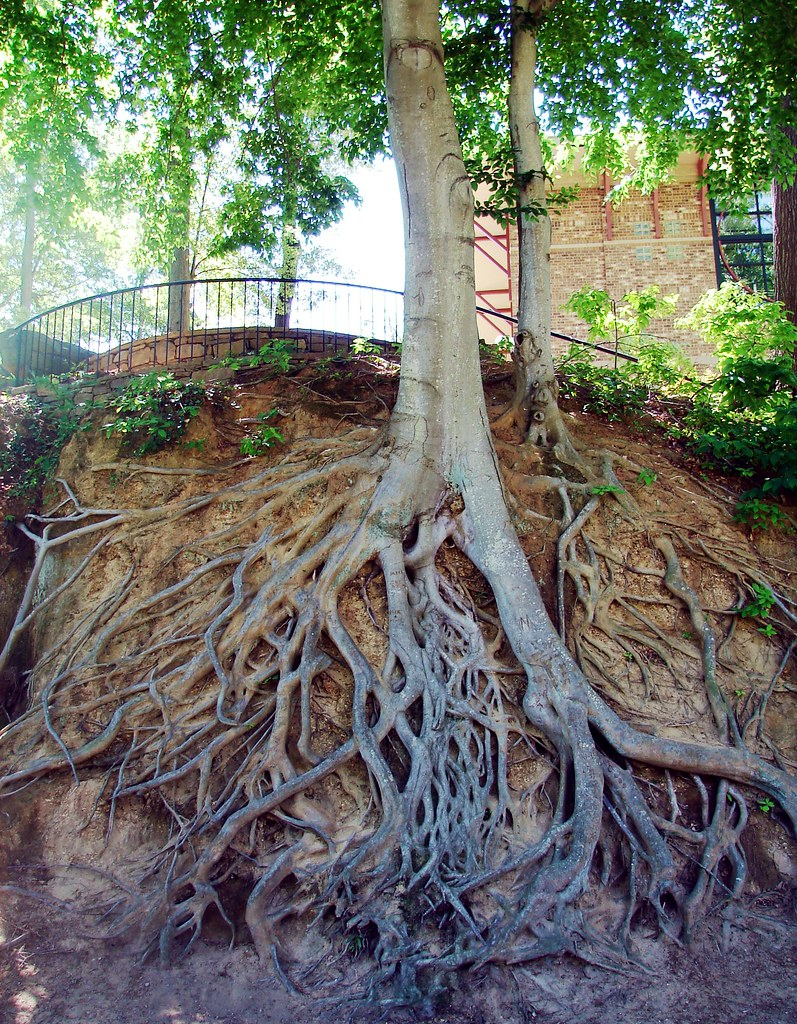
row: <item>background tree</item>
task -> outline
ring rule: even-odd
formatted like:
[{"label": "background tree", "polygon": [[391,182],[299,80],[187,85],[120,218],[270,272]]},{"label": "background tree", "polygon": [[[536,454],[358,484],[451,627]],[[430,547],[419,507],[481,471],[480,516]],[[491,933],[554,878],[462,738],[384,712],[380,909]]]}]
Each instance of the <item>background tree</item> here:
[{"label": "background tree", "polygon": [[[290,56],[286,53],[279,64],[267,59],[259,62],[263,74],[254,81],[251,94],[240,113],[241,125],[237,139],[237,180],[228,181],[223,188],[225,199],[220,211],[220,233],[211,246],[212,254],[223,254],[245,247],[259,254],[277,257],[278,276],[289,282],[297,276],[303,239],[311,238],[340,219],[346,203],[357,199],[357,191],[345,175],[327,170],[338,151],[333,128],[319,114],[313,87],[316,76],[301,66],[301,77],[295,74]],[[293,288],[287,283],[279,292],[276,326],[288,327]]]},{"label": "background tree", "polygon": [[[457,109],[472,173],[494,191],[493,213],[518,223],[520,260],[515,397],[508,414],[531,440],[561,439],[550,339],[550,291],[547,151],[541,130],[555,134],[561,141],[582,143],[587,168],[627,172],[627,142],[633,135],[643,156],[634,172],[635,185],[652,188],[679,155],[690,116],[690,98],[702,66],[689,44],[679,6],[628,1],[620,4],[574,0],[536,0],[519,4],[466,2],[450,4],[446,28],[447,48],[452,61]],[[503,182],[514,184],[509,195]],[[489,56],[480,64],[479,52]]]},{"label": "background tree", "polygon": [[[26,317],[20,305],[20,286],[23,275],[29,283],[31,310],[38,311],[71,300],[77,295],[103,291],[122,286],[125,282],[120,266],[126,240],[124,226],[116,214],[118,210],[103,189],[106,180],[94,170],[83,176],[80,209],[72,209],[67,217],[39,199],[35,211],[36,229],[32,254],[25,249],[25,185],[23,173],[11,158],[3,141],[0,150],[0,218],[5,228],[0,238],[0,326],[11,326]],[[32,262],[23,274],[23,254],[32,258]]]},{"label": "background tree", "polygon": [[[472,173],[494,190],[493,212],[517,221],[520,238],[520,276],[516,395],[509,413],[532,438],[557,433],[550,343],[550,299],[545,151],[539,126],[566,142],[580,142],[586,169],[610,171],[621,184],[613,190],[618,197],[634,186],[648,192],[666,177],[682,149],[691,146],[709,157],[707,180],[713,195],[722,200],[775,184],[776,286],[778,297],[793,309],[794,244],[788,237],[795,170],[791,100],[795,90],[795,57],[781,40],[797,31],[793,6],[766,0],[747,5],[730,0],[705,0],[699,3],[586,3],[581,0],[512,4],[467,2],[447,4],[446,45],[453,69],[458,116]],[[514,181],[517,196],[513,202],[500,182]]]},{"label": "background tree", "polygon": [[68,234],[76,217],[90,202],[86,180],[97,154],[97,121],[109,112],[107,79],[109,68],[106,56],[93,46],[98,30],[93,3],[79,9],[56,10],[44,5],[22,5],[7,21],[1,42],[4,59],[0,68],[0,127],[4,139],[3,153],[10,166],[5,182],[7,188],[16,187],[18,196],[13,210],[22,224],[21,252],[15,261],[19,272],[18,317],[29,317],[35,298],[35,272],[40,260],[41,238],[50,239]]},{"label": "background tree", "polygon": [[706,10],[691,27],[698,48],[711,72],[701,94],[696,127],[697,145],[709,156],[707,183],[719,203],[732,205],[752,192],[773,190],[775,297],[784,303],[793,322],[797,322],[797,162],[797,114],[794,107],[797,94],[797,53],[787,42],[797,36],[797,10],[794,5],[776,0],[756,0],[750,4],[735,0],[706,0]]},{"label": "background tree", "polygon": [[[192,208],[201,192],[200,172],[212,168],[216,151],[231,135],[239,97],[243,94],[247,74],[246,37],[229,31],[222,18],[222,5],[211,2],[195,3],[183,2],[152,4],[138,0],[126,0],[115,8],[112,30],[121,100],[129,129],[138,136],[134,154],[128,157],[130,178],[136,189],[142,227],[142,251],[154,265],[167,270],[170,282],[191,281],[194,271],[191,252]],[[180,330],[190,306],[190,287],[169,289],[169,329]]]},{"label": "background tree", "polygon": [[[276,36],[270,23],[250,16],[241,22],[239,9],[215,2],[152,5],[135,1],[116,7],[116,41],[122,68],[122,96],[139,143],[134,157],[128,157],[128,179],[137,190],[143,232],[142,253],[155,264],[169,267],[170,281],[191,281],[197,272],[198,262],[245,247],[271,259],[279,249],[282,276],[295,277],[300,243],[296,234],[313,235],[336,220],[355,191],[345,176],[326,173],[323,163],[334,151],[328,125],[320,122],[309,79],[292,74],[283,36]],[[174,291],[172,329],[177,329],[188,309],[190,287]],[[211,216],[207,200],[214,191],[225,198]],[[201,238],[206,251],[197,251]]]}]

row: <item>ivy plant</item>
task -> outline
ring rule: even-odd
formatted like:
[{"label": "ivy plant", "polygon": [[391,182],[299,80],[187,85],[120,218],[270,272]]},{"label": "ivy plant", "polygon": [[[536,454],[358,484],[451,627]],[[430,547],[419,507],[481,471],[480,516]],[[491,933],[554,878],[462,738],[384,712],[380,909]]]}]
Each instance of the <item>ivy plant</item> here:
[{"label": "ivy plant", "polygon": [[80,426],[80,418],[71,389],[48,380],[48,388],[53,392],[54,398],[46,403],[33,395],[20,396],[0,395],[0,500],[4,504],[10,499],[21,499],[26,502],[34,501],[42,486],[55,472],[63,447]]},{"label": "ivy plant", "polygon": [[183,435],[191,419],[197,415],[205,398],[218,395],[218,387],[198,381],[177,379],[173,373],[155,371],[131,380],[120,396],[109,404],[116,415],[103,426],[107,437],[119,437],[123,451],[136,455],[152,454],[179,440]]}]

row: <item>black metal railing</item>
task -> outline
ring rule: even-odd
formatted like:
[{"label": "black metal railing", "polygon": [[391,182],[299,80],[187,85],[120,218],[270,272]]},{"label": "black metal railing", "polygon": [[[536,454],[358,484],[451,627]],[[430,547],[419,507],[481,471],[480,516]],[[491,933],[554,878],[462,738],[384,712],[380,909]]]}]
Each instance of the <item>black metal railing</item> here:
[{"label": "black metal railing", "polygon": [[[90,374],[132,372],[187,364],[204,365],[229,357],[258,352],[268,340],[282,339],[297,353],[331,354],[350,350],[359,338],[377,345],[384,351],[395,351],[401,342],[403,327],[403,292],[341,282],[272,278],[216,278],[148,285],[103,293],[52,308],[0,334],[0,356],[6,377],[19,384],[33,377],[63,374],[78,369]],[[478,314],[489,314],[491,326],[498,319],[508,335],[515,334],[516,318],[477,306]],[[635,359],[624,353],[554,332],[554,338],[581,344],[620,358]]]},{"label": "black metal railing", "polygon": [[296,351],[328,354],[348,350],[359,337],[390,350],[400,342],[403,325],[403,293],[343,282],[270,278],[217,278],[149,285],[99,294],[47,310],[0,334],[0,355],[5,370],[18,384],[34,376],[60,374],[76,368],[89,373],[140,371],[186,363],[205,363],[257,350],[268,340],[278,338],[289,342]]},{"label": "black metal railing", "polygon": [[[636,363],[639,361],[637,357],[620,349],[616,346],[612,347],[589,341],[551,330],[551,338],[588,348],[601,353],[611,356],[616,360],[623,360]],[[492,329],[500,334],[504,327],[508,328],[506,336],[514,335],[518,322],[517,318],[489,307],[476,306],[477,316]]]}]

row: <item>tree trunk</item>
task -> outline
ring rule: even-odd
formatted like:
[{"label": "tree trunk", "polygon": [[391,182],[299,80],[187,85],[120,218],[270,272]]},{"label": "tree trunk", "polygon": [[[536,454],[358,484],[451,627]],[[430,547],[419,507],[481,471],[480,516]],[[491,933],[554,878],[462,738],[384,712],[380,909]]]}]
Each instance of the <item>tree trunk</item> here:
[{"label": "tree trunk", "polygon": [[539,126],[534,97],[537,55],[537,26],[555,4],[557,0],[522,0],[512,8],[511,49],[511,74],[509,94],[509,120],[517,190],[519,253],[518,327],[515,339],[515,394],[509,412],[528,441],[545,445],[559,443],[565,435],[556,400],[558,389],[555,376],[551,343],[551,294],[550,261],[551,228],[546,201],[546,173],[543,163]]},{"label": "tree trunk", "polygon": [[169,272],[168,323],[168,332],[180,334],[190,329],[191,315],[191,284],[192,270],[189,250],[187,246],[175,249]]},{"label": "tree trunk", "polygon": [[26,169],[25,194],[25,223],[21,267],[20,290],[20,311],[22,320],[31,317],[33,298],[34,259],[36,236],[36,194],[35,190],[36,178],[34,171],[29,165]]},{"label": "tree trunk", "polygon": [[[792,155],[792,163],[790,168],[791,184],[786,184],[776,179],[773,184],[773,222],[775,298],[784,304],[790,320],[797,326],[797,177],[797,131],[793,127],[784,130],[791,145]],[[797,351],[794,358],[797,362]]]},{"label": "tree trunk", "polygon": [[414,447],[422,424],[425,454],[443,481],[452,472],[464,434],[486,437],[486,416],[480,379],[473,265],[473,206],[470,182],[463,162],[443,69],[442,49],[436,0],[385,0],[383,6],[386,77],[391,145],[399,179],[405,226],[405,325],[400,390],[390,429]]},{"label": "tree trunk", "polygon": [[298,229],[293,223],[283,222],[281,246],[282,250],[282,261],[279,276],[284,283],[280,285],[275,312],[275,328],[285,330],[290,327],[292,304],[295,292],[295,283],[301,251],[301,246]]}]

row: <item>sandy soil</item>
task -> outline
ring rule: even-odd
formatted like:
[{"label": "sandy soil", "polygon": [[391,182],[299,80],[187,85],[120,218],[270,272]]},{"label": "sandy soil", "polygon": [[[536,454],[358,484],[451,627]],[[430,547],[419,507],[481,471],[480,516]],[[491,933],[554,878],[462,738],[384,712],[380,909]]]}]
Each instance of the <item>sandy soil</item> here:
[{"label": "sandy soil", "polygon": [[368,968],[363,959],[355,958],[342,946],[326,960],[326,984],[310,974],[291,973],[299,991],[290,993],[270,965],[261,965],[252,945],[242,944],[230,949],[220,934],[196,945],[192,952],[169,968],[141,960],[132,946],[92,940],[75,935],[80,925],[47,905],[0,890],[0,1024],[302,1024],[382,1020],[392,1024],[421,1021],[438,1024],[791,1024],[797,1021],[797,929],[789,895],[784,889],[746,901],[727,932],[724,950],[718,921],[705,925],[696,949],[686,950],[666,941],[637,940],[640,968],[620,973],[577,963],[571,957],[553,957],[527,968],[489,968],[462,974],[445,1000],[431,1012],[415,1014],[341,1000],[362,991]]},{"label": "sandy soil", "polygon": [[[243,945],[230,950],[225,943],[200,942],[186,959],[168,968],[138,960],[131,948],[76,939],[72,927],[41,905],[33,909],[27,900],[4,924],[4,941],[0,951],[0,1023],[14,1024],[293,1024],[378,1020],[382,1009],[334,1003],[353,982],[361,981],[364,965],[344,952],[332,970],[338,980],[321,993],[290,994],[269,966],[260,965],[252,946]],[[699,948],[691,952],[658,942],[641,950],[649,972],[617,973],[559,958],[515,970],[488,968],[463,975],[455,992],[432,1013],[415,1015],[405,1011],[388,1011],[380,1018],[392,1024],[421,1020],[441,1024],[704,1024],[789,1024],[797,1021],[797,928],[785,922],[783,901],[767,899],[750,908],[732,929],[725,953],[710,926],[702,935]],[[310,989],[312,979],[298,983]]]}]

